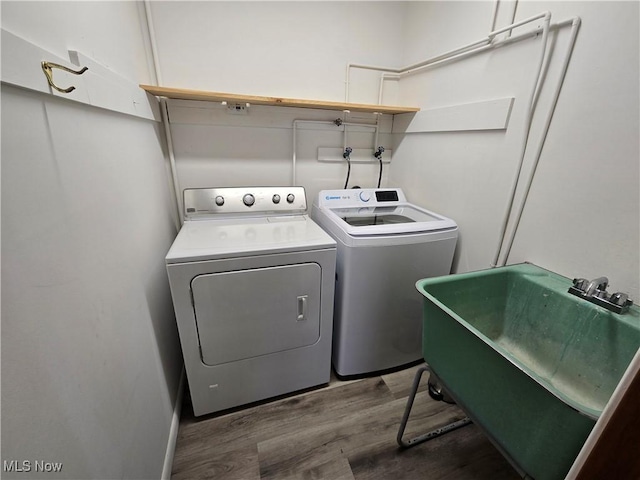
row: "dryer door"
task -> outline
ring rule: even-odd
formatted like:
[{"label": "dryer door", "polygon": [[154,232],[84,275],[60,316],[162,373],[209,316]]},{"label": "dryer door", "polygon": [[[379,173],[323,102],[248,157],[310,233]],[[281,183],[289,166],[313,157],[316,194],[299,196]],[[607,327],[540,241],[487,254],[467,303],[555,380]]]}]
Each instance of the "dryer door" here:
[{"label": "dryer door", "polygon": [[215,365],[302,347],[316,343],[320,337],[320,302],[321,268],[316,262],[200,275],[195,277],[191,283],[195,314],[202,359],[206,365]]}]

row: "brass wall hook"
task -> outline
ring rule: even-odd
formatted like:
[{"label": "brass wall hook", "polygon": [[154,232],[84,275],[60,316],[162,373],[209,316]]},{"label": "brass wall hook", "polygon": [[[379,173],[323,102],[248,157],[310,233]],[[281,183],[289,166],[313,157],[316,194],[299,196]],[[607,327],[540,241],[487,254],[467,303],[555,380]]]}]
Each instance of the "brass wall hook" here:
[{"label": "brass wall hook", "polygon": [[83,74],[89,68],[85,66],[81,69],[77,71],[71,69],[65,66],[58,64],[52,62],[42,61],[41,66],[44,73],[50,86],[60,92],[65,93],[69,93],[76,88],[73,86],[63,89],[59,87],[54,84],[52,76],[53,75],[52,68],[58,68],[70,73],[77,75]]}]

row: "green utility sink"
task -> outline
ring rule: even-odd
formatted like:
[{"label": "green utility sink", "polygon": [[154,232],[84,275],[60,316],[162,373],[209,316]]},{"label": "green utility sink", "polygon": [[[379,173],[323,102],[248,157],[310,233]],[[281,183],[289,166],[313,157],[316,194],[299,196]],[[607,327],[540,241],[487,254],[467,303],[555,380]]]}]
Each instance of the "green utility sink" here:
[{"label": "green utility sink", "polygon": [[474,421],[484,428],[501,450],[525,473],[537,480],[564,478],[640,344],[640,309],[634,304],[628,313],[619,315],[566,292],[573,283],[566,278],[531,264],[521,264],[475,272],[420,280],[416,286],[424,296],[423,353],[426,361],[445,387]]}]

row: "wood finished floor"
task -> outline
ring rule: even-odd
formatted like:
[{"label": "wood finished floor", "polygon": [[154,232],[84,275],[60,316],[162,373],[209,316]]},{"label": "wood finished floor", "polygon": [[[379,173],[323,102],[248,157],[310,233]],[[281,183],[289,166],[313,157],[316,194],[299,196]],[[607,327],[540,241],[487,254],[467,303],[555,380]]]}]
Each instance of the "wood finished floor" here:
[{"label": "wood finished floor", "polygon": [[[520,478],[516,472],[474,424],[406,450],[398,448],[396,437],[416,367],[391,374],[346,382],[333,379],[328,386],[231,412],[194,418],[189,396],[185,395],[172,472],[172,479],[232,479],[236,480],[281,479],[420,479],[495,480]],[[425,390],[426,374],[421,389],[416,398],[405,436],[409,438],[465,416],[456,406],[432,400]]]}]

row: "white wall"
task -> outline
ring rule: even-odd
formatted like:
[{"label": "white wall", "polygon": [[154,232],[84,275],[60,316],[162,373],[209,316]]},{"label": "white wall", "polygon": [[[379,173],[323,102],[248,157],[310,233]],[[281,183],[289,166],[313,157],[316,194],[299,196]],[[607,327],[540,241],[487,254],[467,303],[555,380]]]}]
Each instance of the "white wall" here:
[{"label": "white wall", "polygon": [[[182,363],[163,258],[175,234],[161,129],[159,124],[3,85],[2,99],[2,461],[31,461],[31,473],[3,473],[3,478],[158,478],[162,471]],[[41,2],[2,2],[2,27],[64,58],[67,49],[77,49],[135,82],[148,81],[144,41],[135,2]],[[61,474],[36,474],[34,461],[63,462]]]},{"label": "white wall", "polygon": [[[396,64],[402,44],[405,2],[288,2],[158,1],[150,4],[155,27],[162,79],[165,85],[225,92],[341,101],[344,97],[344,73],[347,62]],[[377,86],[363,82],[353,90],[352,101],[377,100]],[[358,93],[358,87],[372,90]]]},{"label": "white wall", "polygon": [[[349,61],[389,64],[400,63],[405,2],[152,2],[151,8],[156,35],[163,85],[226,92],[339,101],[344,100],[345,67]],[[286,185],[291,183],[292,121],[297,118],[331,120],[342,118],[353,122],[375,123],[376,117],[370,114],[344,116],[342,112],[320,112],[312,110],[252,106],[245,117],[231,116],[221,106],[198,102],[171,102],[171,122],[181,188],[211,186]],[[343,188],[347,169],[345,163],[330,164],[317,162],[317,147],[343,147],[342,128],[307,125],[299,128],[297,183],[305,187],[310,202],[321,188]],[[376,103],[378,94],[377,73],[353,72],[350,101]],[[378,178],[378,163],[354,164],[349,185],[375,186]],[[354,148],[373,148],[374,134],[365,132],[349,134],[348,145]],[[389,134],[381,136],[378,143],[389,148],[391,141]],[[383,121],[383,132],[391,132],[391,117]],[[192,110],[192,115],[176,115],[176,108]]]},{"label": "white wall", "polygon": [[[609,275],[612,287],[640,297],[638,278],[638,147],[631,132],[637,131],[638,26],[635,3],[589,2],[521,2],[517,4],[516,21],[548,9],[556,22],[579,14],[584,20],[568,74],[509,262],[532,261],[571,277]],[[153,2],[152,9],[164,85],[252,94],[338,100],[344,97],[344,67],[348,61],[397,67],[415,62],[478,39],[490,31],[494,2],[180,2]],[[455,218],[462,229],[453,271],[465,271],[489,267],[497,248],[502,219],[522,142],[525,110],[541,41],[537,38],[385,84],[385,102],[419,106],[428,109],[514,96],[515,100],[507,131],[426,133],[380,138],[379,145],[395,147],[393,164],[385,170],[383,185],[402,186],[412,201]],[[295,118],[334,119],[341,114],[253,106],[246,117],[230,117],[223,107],[197,102],[188,104],[172,102],[171,110],[191,108],[194,116],[172,114],[172,126],[181,188],[217,185],[288,184],[291,177],[291,121]],[[306,187],[310,200],[323,188],[340,188],[344,183],[346,165],[317,162],[317,147],[342,145],[341,131],[311,126],[299,135],[297,183]],[[550,105],[550,92],[559,74],[558,67],[567,46],[568,27],[551,36],[553,55],[532,130],[533,144],[540,138],[542,123]],[[376,103],[379,74],[353,69],[349,100]],[[377,164],[354,165],[350,185],[373,186],[377,180]],[[498,10],[497,27],[510,22],[515,3],[502,1]],[[612,168],[629,173],[620,178],[598,174],[603,157],[616,162]],[[372,134],[350,135],[349,146],[372,147]],[[529,148],[522,175],[529,173],[533,154]],[[371,116],[352,117],[353,121],[374,122]],[[599,228],[593,230],[593,217],[599,218]],[[607,201],[593,202],[594,195]]]},{"label": "white wall", "polygon": [[[224,106],[190,102],[170,102],[170,117],[174,119],[185,109],[189,111],[180,120],[172,120],[171,128],[178,173],[180,189],[217,186],[290,185],[292,181],[292,127],[294,119],[315,119],[330,121],[342,116],[341,112],[319,111],[305,109],[253,106],[245,118],[239,118],[228,114]],[[302,124],[297,128],[296,165],[296,184],[305,186],[309,205],[321,189],[343,188],[346,179],[347,167],[345,162],[333,163],[318,161],[318,147],[343,147],[343,127],[319,124]],[[355,185],[372,187],[377,184],[379,169],[378,162],[364,163],[353,162],[349,179],[349,188]],[[353,148],[372,149],[374,136],[373,130],[367,127],[349,127],[347,143]],[[382,129],[388,133],[380,134],[378,144],[391,145],[390,118],[382,122]],[[205,117],[199,125],[185,118],[189,116]],[[386,184],[388,164],[384,165],[382,182]],[[361,121],[371,121],[367,118]]]},{"label": "white wall", "polygon": [[[638,146],[632,132],[638,132],[638,18],[636,2],[556,2],[518,1],[516,21],[550,9],[554,23],[576,15],[583,17],[576,48],[509,262],[532,261],[570,277],[609,275],[612,287],[640,297],[638,247]],[[490,29],[495,1],[456,2],[154,2],[152,6],[163,85],[264,95],[341,100],[344,96],[344,69],[347,61],[397,67],[413,63],[483,37]],[[522,143],[526,101],[530,93],[541,42],[539,37],[406,77],[400,82],[386,81],[385,102],[419,106],[428,109],[514,96],[515,102],[507,130],[410,134],[388,139],[386,124],[378,144],[395,149],[392,165],[385,169],[383,185],[403,187],[412,201],[455,218],[462,234],[454,262],[454,272],[488,268],[496,252],[503,216]],[[290,183],[291,121],[295,118],[335,119],[339,113],[251,106],[246,117],[231,117],[222,106],[199,102],[171,102],[172,126],[181,188]],[[298,184],[304,185],[311,200],[321,188],[340,188],[344,183],[346,165],[317,162],[317,147],[342,145],[341,130],[307,125],[298,138]],[[565,27],[549,38],[553,53],[532,129],[532,146],[538,141],[570,33]],[[353,69],[349,100],[376,103],[379,73]],[[350,185],[373,186],[377,180],[377,163],[354,166]],[[500,1],[496,27],[510,23],[516,3]],[[372,134],[350,135],[349,146],[372,147]],[[603,158],[616,170],[626,175],[600,175]],[[520,185],[530,170],[533,151],[529,148]],[[374,122],[372,116],[349,116],[353,121]],[[516,206],[523,195],[519,188]],[[183,111],[192,109],[192,119]]]},{"label": "white wall", "polygon": [[[639,223],[640,219],[639,174],[639,6],[637,2],[544,2],[522,1],[518,3],[516,21],[549,9],[554,23],[577,15],[583,18],[575,49],[540,162],[508,263],[530,261],[572,278],[608,275],[612,290],[627,291],[636,302],[640,299]],[[541,41],[539,37],[406,77],[399,86],[403,102],[427,109],[513,96],[515,101],[507,131],[424,133],[399,136],[389,182],[403,186],[410,200],[455,218],[460,227],[460,242],[453,269],[459,272],[489,267],[497,246],[501,220],[518,158],[524,126],[524,110]],[[489,31],[493,2],[410,2],[407,9],[405,64],[421,60],[483,37]],[[550,37],[553,54],[534,119],[532,142],[537,143],[567,45],[569,27]],[[513,4],[502,2],[498,26],[505,26]],[[528,149],[523,174],[530,172],[533,151]],[[519,190],[516,205],[522,196]]]},{"label": "white wall", "polygon": [[[65,463],[60,478],[158,478],[164,459],[181,362],[163,259],[174,235],[161,127],[153,123],[2,86],[2,460],[45,460]],[[613,287],[640,299],[639,275],[638,4],[634,2],[519,2],[517,19],[549,9],[555,21],[579,14],[584,23],[509,262],[530,261],[569,276],[609,276]],[[450,49],[488,33],[492,2],[152,2],[163,85],[265,95],[340,100],[344,97],[344,67],[348,61],[398,67]],[[517,98],[507,131],[412,134],[390,138],[390,119],[384,120],[379,144],[396,148],[387,184],[403,187],[412,201],[453,217],[461,226],[461,240],[454,267],[459,272],[488,266],[495,251],[499,226],[522,135],[523,109],[540,40],[532,40],[422,73],[388,85],[384,98],[427,109],[509,96]],[[222,106],[195,102],[171,102],[173,132],[182,187],[289,183],[293,118],[335,119],[340,113],[252,106],[247,117],[231,117]],[[134,82],[150,83],[149,59],[137,4],[130,2],[2,2],[2,27],[61,56],[75,48]],[[298,178],[312,199],[319,189],[342,187],[346,165],[316,162],[318,146],[343,146],[341,129],[316,126],[299,131]],[[555,49],[533,129],[537,136],[569,32],[562,29],[554,40]],[[350,101],[374,103],[377,98],[377,74],[353,71]],[[377,179],[377,164],[354,165],[351,184],[372,185]],[[371,133],[350,133],[349,145],[364,148],[373,145]],[[502,2],[498,25],[505,25],[513,4]],[[372,123],[371,115],[349,115],[348,120]]]}]

